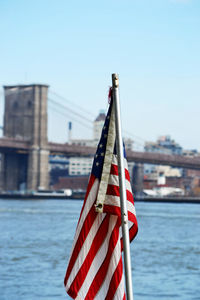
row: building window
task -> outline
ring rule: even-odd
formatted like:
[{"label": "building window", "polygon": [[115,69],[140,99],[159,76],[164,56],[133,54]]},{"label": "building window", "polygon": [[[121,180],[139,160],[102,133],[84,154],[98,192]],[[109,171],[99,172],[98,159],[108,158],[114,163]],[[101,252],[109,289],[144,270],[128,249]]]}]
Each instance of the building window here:
[{"label": "building window", "polygon": [[32,107],[32,102],[29,100],[27,104],[28,108],[31,109]]},{"label": "building window", "polygon": [[16,100],[13,104],[13,109],[16,110],[18,109],[18,102]]}]

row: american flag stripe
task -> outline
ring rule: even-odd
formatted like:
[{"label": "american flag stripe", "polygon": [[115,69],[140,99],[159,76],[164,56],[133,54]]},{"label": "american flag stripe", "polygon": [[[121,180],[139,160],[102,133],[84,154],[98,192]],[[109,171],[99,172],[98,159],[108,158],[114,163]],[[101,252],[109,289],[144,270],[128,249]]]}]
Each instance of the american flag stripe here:
[{"label": "american flag stripe", "polygon": [[[92,242],[90,247],[84,247],[84,248],[89,250],[86,256],[83,260],[84,261],[78,271],[76,276],[71,284],[72,286],[73,284],[76,288],[78,292],[80,288],[85,280],[85,278],[81,275],[83,274],[87,274],[96,255],[104,240],[104,238],[108,230],[109,220],[109,216],[106,216],[101,223],[101,224]],[[71,286],[70,285],[70,290],[71,288]]]},{"label": "american flag stripe", "polygon": [[115,299],[122,299],[124,294],[125,294],[124,285],[123,269],[122,262],[121,249],[121,245],[119,237],[119,232],[118,235],[118,239],[117,244],[113,252],[112,258],[111,261],[114,266],[115,264],[115,271],[113,272],[112,279],[111,277],[109,288],[106,297],[107,300],[109,299],[113,299],[115,296]]},{"label": "american flag stripe", "polygon": [[88,201],[86,206],[85,203],[87,201],[84,201],[83,205],[78,222],[76,230],[71,252],[73,252],[75,246],[77,242],[78,237],[80,234],[80,232],[83,227],[83,225],[89,212],[89,211],[93,211],[94,199],[94,195],[97,193],[99,185],[99,181],[92,175],[91,174],[86,194],[85,199],[89,200]]},{"label": "american flag stripe", "polygon": [[[67,270],[64,282],[67,293],[73,298],[77,300],[89,300],[93,299],[100,300],[106,299],[109,300],[114,299],[125,300],[125,294],[123,273],[122,258],[121,252],[123,248],[121,236],[121,220],[120,199],[117,157],[115,153],[115,131],[114,112],[111,104],[106,119],[105,124],[93,165],[92,172],[90,177],[84,202],[79,218],[71,253]],[[137,224],[128,168],[126,160],[124,160],[125,166],[126,187],[130,241],[137,234]],[[94,207],[102,205],[101,213],[97,212]]]},{"label": "american flag stripe", "polygon": [[[114,272],[107,272],[106,276],[101,288],[98,293],[98,298],[101,299],[112,299],[111,296],[111,294],[116,294],[116,292],[118,288],[121,281],[123,281],[123,272],[122,274],[120,267],[119,269],[120,260],[114,260],[112,257],[111,259],[111,263],[114,264],[115,271]],[[117,255],[117,253],[115,253],[115,258]],[[123,285],[122,283],[122,287],[124,288]],[[113,283],[114,281],[114,285]],[[124,289],[123,290],[124,293]]]},{"label": "american flag stripe", "polygon": [[[114,185],[119,186],[119,182],[118,177],[117,175],[112,175],[111,173],[108,183],[110,185]],[[126,185],[126,190],[127,190],[132,193],[132,191],[130,181],[126,180],[125,179]]]},{"label": "american flag stripe", "polygon": [[[106,195],[109,196],[115,196],[120,197],[120,190],[119,186],[112,184],[108,184],[107,191]],[[126,190],[126,192],[127,200],[131,202],[133,201],[132,193],[128,190]],[[109,198],[108,196],[107,199]],[[118,202],[119,204],[119,201]]]},{"label": "american flag stripe", "polygon": [[[119,176],[117,175],[119,175],[118,172],[118,166],[116,165],[116,161],[115,163],[113,162],[111,166],[110,174],[113,175]],[[128,166],[125,165],[125,177],[130,183],[130,177],[128,169]]]},{"label": "american flag stripe", "polygon": [[[118,287],[117,289],[119,289],[123,288],[124,291],[124,289],[123,282],[122,283],[122,288],[120,285],[120,282],[123,281],[123,267],[122,260],[122,256],[120,256],[120,258],[114,273],[111,279],[110,277],[107,281],[110,282],[109,288],[107,293],[106,300],[113,299],[114,295],[116,295],[116,291],[116,286]],[[122,293],[123,292],[120,292],[120,296]],[[119,240],[118,241],[119,243]]]},{"label": "american flag stripe", "polygon": [[[119,299],[127,300],[126,299],[126,297],[124,289],[124,281],[121,280],[120,284],[119,285],[113,298],[114,299],[118,300]],[[123,270],[122,271],[123,273]]]},{"label": "american flag stripe", "polygon": [[[113,208],[114,210],[116,207],[116,213],[114,214],[120,216],[121,212],[121,208],[118,205],[119,199],[116,198],[120,198],[115,196],[110,196],[112,200],[112,202],[111,204],[109,200],[109,204],[104,204],[104,209],[107,213],[109,209],[110,214]],[[130,202],[127,201],[127,205],[128,213],[130,213],[130,217],[132,215],[135,215],[135,209],[134,205]],[[108,202],[106,201],[105,201],[106,203]]]},{"label": "american flag stripe", "polygon": [[108,247],[111,235],[114,228],[116,224],[117,220],[116,216],[115,219],[112,223],[109,223],[109,229],[107,233],[106,237],[103,243],[102,242],[102,246],[99,250],[94,261],[93,262],[89,270],[85,279],[84,285],[81,287],[80,292],[84,300],[88,292],[90,285],[89,287],[88,282],[91,282],[91,284],[94,280],[95,275],[96,277],[97,270],[99,270],[101,266],[103,261],[105,260],[107,253],[105,250]]},{"label": "american flag stripe", "polygon": [[[96,294],[97,292],[97,288],[96,275],[98,270],[100,270],[103,261],[105,261],[108,251],[108,250],[106,251],[104,250],[108,248],[109,242],[111,238],[112,233],[116,225],[117,219],[117,218],[113,221],[113,225],[112,223],[109,223],[109,229],[104,242],[96,257],[94,262],[89,271],[87,276],[86,277],[84,290],[85,288],[87,291],[87,293],[83,295],[89,294],[88,295],[92,292],[90,291],[89,293],[90,286],[89,288],[87,283],[89,278],[94,290],[93,292]],[[98,296],[99,298],[99,293]]]},{"label": "american flag stripe", "polygon": [[[99,230],[99,226],[103,223],[105,218],[105,214],[100,216],[97,219],[97,215],[94,222],[93,225],[83,241],[80,239],[77,240],[77,244],[78,246],[80,242],[82,245],[82,246],[77,253],[74,253],[75,256],[76,254],[76,259],[73,266],[71,271],[72,275],[67,278],[68,282],[68,287],[70,287],[74,278],[75,277],[78,279],[79,278],[74,275],[81,271],[80,270],[81,266],[83,266],[84,265],[80,264],[80,260],[84,262],[87,258],[88,252],[93,242],[93,241],[98,234]],[[92,252],[91,251],[90,254],[90,258],[92,254]],[[93,250],[95,245],[93,243]]]},{"label": "american flag stripe", "polygon": [[[87,236],[90,229],[91,228],[96,217],[96,213],[93,208],[94,203],[94,199],[93,194],[95,194],[96,193],[98,189],[99,183],[97,179],[94,182],[93,177],[92,175],[88,186],[90,191],[89,191],[87,200],[88,199],[89,200],[84,210],[82,210],[81,215],[79,219],[79,223],[78,223],[75,235],[70,258],[69,263],[66,274],[64,282],[65,286],[68,279],[74,265],[77,259],[79,253]],[[90,183],[93,182],[93,185],[90,189]]]},{"label": "american flag stripe", "polygon": [[90,300],[90,299],[94,299],[102,284],[105,279],[106,274],[108,269],[108,267],[111,262],[111,258],[114,253],[114,250],[118,241],[119,233],[119,224],[116,223],[116,224],[111,234],[108,245],[108,249],[105,257],[98,271],[97,272],[95,277],[92,283],[85,299]]},{"label": "american flag stripe", "polygon": [[[88,211],[92,206],[94,202],[94,195],[97,193],[99,185],[99,180],[95,179],[97,178],[91,174],[88,185],[84,201],[81,211],[77,226],[78,227],[80,221],[83,213],[85,216]],[[87,206],[86,203],[86,199],[87,201]]]}]

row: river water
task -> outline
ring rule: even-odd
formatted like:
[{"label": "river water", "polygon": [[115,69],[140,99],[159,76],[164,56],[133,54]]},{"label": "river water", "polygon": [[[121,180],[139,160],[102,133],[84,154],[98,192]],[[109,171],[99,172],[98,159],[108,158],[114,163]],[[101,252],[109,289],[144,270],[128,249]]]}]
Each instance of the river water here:
[{"label": "river water", "polygon": [[[65,200],[38,200],[32,201],[0,200],[0,300],[38,300],[43,299],[48,300],[52,299],[56,300],[69,299],[63,287],[63,281],[77,221],[83,201]],[[173,299],[180,299],[185,300],[200,299],[200,205],[194,204],[137,203],[136,207],[139,229],[138,235],[131,245],[131,251],[134,300]]]}]

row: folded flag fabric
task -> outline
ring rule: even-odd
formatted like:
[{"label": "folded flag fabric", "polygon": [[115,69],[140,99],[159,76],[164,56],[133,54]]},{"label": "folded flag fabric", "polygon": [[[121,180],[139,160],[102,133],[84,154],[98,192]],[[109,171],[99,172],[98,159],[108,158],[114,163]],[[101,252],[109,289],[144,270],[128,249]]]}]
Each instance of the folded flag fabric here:
[{"label": "folded flag fabric", "polygon": [[[113,100],[111,101],[95,156],[91,173],[83,205],[77,226],[67,269],[64,281],[65,288],[67,292],[73,299],[82,300],[125,299],[125,294],[122,258],[123,245],[121,233],[121,219],[120,200],[119,181],[118,166],[116,150],[115,114]],[[137,235],[138,228],[135,209],[127,163],[124,149],[124,159],[126,184],[127,204],[130,242]]]}]

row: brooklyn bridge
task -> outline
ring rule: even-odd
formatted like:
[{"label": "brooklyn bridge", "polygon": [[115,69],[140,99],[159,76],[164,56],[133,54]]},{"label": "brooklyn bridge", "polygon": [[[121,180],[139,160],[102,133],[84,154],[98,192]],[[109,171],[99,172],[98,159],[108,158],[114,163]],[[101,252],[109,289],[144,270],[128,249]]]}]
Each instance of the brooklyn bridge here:
[{"label": "brooklyn bridge", "polygon": [[[6,190],[18,190],[21,183],[24,181],[28,190],[36,190],[40,187],[47,189],[49,186],[49,155],[59,154],[67,157],[78,156],[83,157],[94,156],[95,148],[90,147],[73,145],[66,143],[63,144],[59,143],[48,142],[47,131],[47,102],[48,86],[46,85],[35,84],[31,85],[4,86],[5,98],[5,108],[4,115],[3,136],[0,140],[1,164],[0,177],[1,189]],[[169,155],[157,153],[127,151],[127,160],[131,162],[166,165],[176,167],[200,170],[200,159],[197,157],[187,157],[179,155]]]}]

